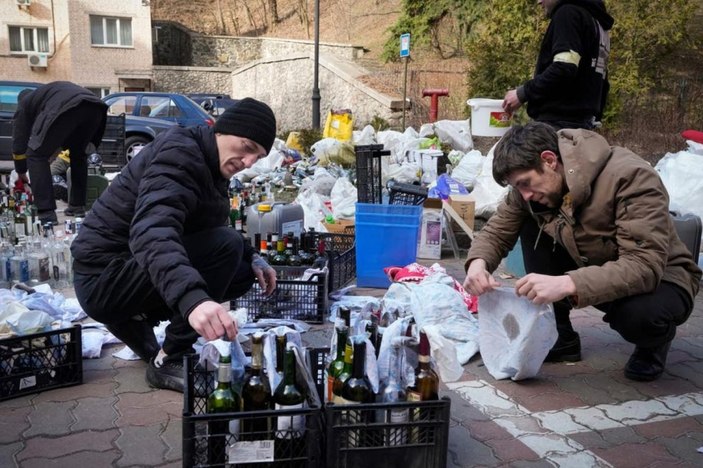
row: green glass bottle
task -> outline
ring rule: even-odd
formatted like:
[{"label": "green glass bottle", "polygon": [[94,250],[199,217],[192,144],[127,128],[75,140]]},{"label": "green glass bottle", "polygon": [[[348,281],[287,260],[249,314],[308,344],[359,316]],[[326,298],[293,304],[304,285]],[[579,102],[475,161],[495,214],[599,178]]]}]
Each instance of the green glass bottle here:
[{"label": "green glass bottle", "polygon": [[284,377],[285,358],[287,339],[287,335],[283,334],[284,335],[276,335],[276,372],[282,381]]},{"label": "green glass bottle", "polygon": [[[217,373],[217,384],[215,389],[208,397],[206,407],[208,413],[218,414],[221,413],[231,413],[239,411],[240,403],[239,395],[233,391],[231,384],[232,376],[231,357],[228,349],[220,355]],[[229,432],[229,420],[224,418],[222,419],[213,420],[208,423],[208,464],[224,464],[226,460],[227,439]]]},{"label": "green glass bottle", "polygon": [[[242,411],[259,411],[271,409],[271,393],[268,380],[264,373],[263,366],[263,333],[258,332],[252,336],[251,368],[242,386]],[[241,440],[265,440],[270,438],[270,423],[269,418],[255,417],[243,418],[241,425],[242,429]]]},{"label": "green glass bottle", "polygon": [[272,265],[281,266],[285,266],[287,262],[287,257],[285,254],[285,247],[284,240],[279,239],[277,242],[276,253],[271,262]]},{"label": "green glass bottle", "polygon": [[292,266],[300,266],[303,264],[302,259],[299,254],[298,243],[298,238],[292,237],[292,243],[289,237],[289,242],[291,242],[291,253],[288,257],[287,261],[287,265]]},{"label": "green glass bottle", "polygon": [[[305,395],[301,388],[296,384],[296,360],[294,352],[291,348],[285,351],[284,378],[277,387],[273,395],[275,410],[302,409],[305,401]],[[275,437],[285,439],[298,438],[302,436],[305,426],[305,416],[303,414],[290,416],[279,416],[277,419],[277,433]]]},{"label": "green glass bottle", "polygon": [[347,339],[345,343],[344,360],[344,365],[342,371],[335,379],[333,385],[333,392],[332,401],[335,403],[344,403],[342,396],[342,389],[345,381],[351,376],[352,372],[353,348],[351,340]]},{"label": "green glass bottle", "polygon": [[345,347],[349,331],[348,327],[343,325],[335,327],[337,340],[336,345],[336,357],[330,363],[327,369],[327,401],[333,401],[333,391],[335,379],[342,373],[344,366],[344,357]]},{"label": "green glass bottle", "polygon": [[375,396],[368,378],[365,372],[366,350],[366,342],[362,335],[361,339],[355,339],[353,343],[353,367],[351,376],[345,381],[342,387],[342,397],[345,404],[354,403],[370,403],[374,402]]}]

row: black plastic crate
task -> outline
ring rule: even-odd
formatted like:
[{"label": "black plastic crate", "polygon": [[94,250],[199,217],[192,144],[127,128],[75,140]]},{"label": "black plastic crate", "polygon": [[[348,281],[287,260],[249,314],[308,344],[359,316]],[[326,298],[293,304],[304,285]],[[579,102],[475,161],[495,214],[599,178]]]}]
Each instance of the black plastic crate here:
[{"label": "black plastic crate", "polygon": [[329,309],[328,300],[328,281],[327,274],[322,273],[316,274],[306,281],[295,279],[300,277],[308,266],[289,267],[273,266],[277,273],[277,287],[269,297],[265,295],[259,284],[255,281],[252,287],[244,296],[231,301],[230,306],[233,310],[240,307],[246,307],[248,311],[248,320],[253,321],[264,318],[273,319],[294,319],[312,323],[323,323]]},{"label": "black plastic crate", "polygon": [[356,277],[356,262],[355,235],[351,234],[331,233],[323,233],[321,235],[325,242],[325,248],[328,255],[328,265],[329,275],[328,282],[329,292],[335,291],[340,289],[346,285]]},{"label": "black plastic crate", "polygon": [[[326,464],[327,468],[376,466],[405,468],[445,468],[447,455],[451,401],[447,397],[434,401],[343,405],[325,404],[325,441]],[[310,350],[310,362],[313,377],[318,381],[318,393],[323,396],[324,369],[327,352],[319,350]],[[396,423],[388,422],[390,413],[393,409],[407,409],[409,413],[409,421]]]},{"label": "black plastic crate", "polygon": [[26,335],[0,340],[0,401],[50,389],[81,384],[83,380],[82,357],[81,326],[76,324],[74,327]]},{"label": "black plastic crate", "polygon": [[422,205],[427,198],[428,194],[428,189],[419,185],[394,182],[389,182],[388,186],[389,192],[389,204],[394,205]]},{"label": "black plastic crate", "polygon": [[103,166],[113,168],[121,168],[127,164],[125,144],[125,114],[118,115],[108,115],[107,118],[105,131],[97,151],[101,155]]},{"label": "black plastic crate", "polygon": [[[264,450],[273,455],[273,460],[265,462],[234,464],[238,467],[260,467],[264,466],[281,467],[299,467],[314,468],[324,466],[322,441],[324,435],[322,409],[312,400],[308,398],[308,407],[301,409],[256,411],[213,414],[207,414],[206,409],[207,396],[215,389],[215,371],[208,372],[198,366],[198,355],[187,355],[184,359],[185,378],[184,401],[184,411],[182,423],[183,441],[183,467],[200,467],[225,466],[227,451],[232,450],[232,454],[242,456],[241,447],[227,448],[232,444],[239,443],[259,444]],[[289,429],[285,430],[271,429],[276,427],[278,418],[291,418],[295,416],[305,416],[305,430],[302,435]],[[242,432],[241,428],[262,422],[268,428],[258,432]],[[209,435],[213,428],[218,429],[218,435],[214,436]]]},{"label": "black plastic crate", "polygon": [[390,150],[383,150],[383,145],[378,144],[374,145],[359,145],[355,146],[357,186],[357,194],[358,202],[363,203],[367,203],[378,204],[382,203],[382,166],[381,157],[390,155]]}]

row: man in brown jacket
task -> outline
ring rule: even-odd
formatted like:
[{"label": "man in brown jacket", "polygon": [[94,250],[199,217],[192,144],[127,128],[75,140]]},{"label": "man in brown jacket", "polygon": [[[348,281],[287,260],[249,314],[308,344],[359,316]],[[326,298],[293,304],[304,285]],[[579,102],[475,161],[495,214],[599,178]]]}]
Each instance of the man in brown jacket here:
[{"label": "man in brown jacket", "polygon": [[[584,130],[564,130],[557,132],[546,123],[532,122],[510,129],[495,148],[493,174],[498,183],[512,188],[494,215],[476,238],[468,254],[465,287],[472,294],[479,295],[499,285],[490,274],[513,247],[525,224],[537,222],[539,229],[534,245],[534,261],[527,274],[516,282],[516,293],[538,304],[567,302],[572,307],[594,306],[605,313],[604,320],[626,340],[635,345],[635,350],[625,367],[625,376],[633,380],[650,381],[659,378],[664,369],[667,354],[677,326],[685,322],[691,313],[701,274],[690,253],[678,237],[669,213],[669,197],[657,173],[647,162],[627,149],[611,146],[598,134]],[[570,322],[567,308],[561,307],[556,315],[559,338],[547,360],[580,360],[580,341]]]}]

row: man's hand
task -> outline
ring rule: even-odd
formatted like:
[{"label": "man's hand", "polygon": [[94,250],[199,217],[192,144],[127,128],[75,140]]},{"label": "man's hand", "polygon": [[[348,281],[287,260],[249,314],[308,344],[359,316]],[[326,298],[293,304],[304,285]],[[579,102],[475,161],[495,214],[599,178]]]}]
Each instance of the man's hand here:
[{"label": "man's hand", "polygon": [[276,287],[276,272],[263,258],[256,254],[253,254],[251,266],[259,284],[264,291],[266,296],[271,295]]},{"label": "man's hand", "polygon": [[517,89],[512,89],[507,92],[504,98],[502,105],[503,109],[507,112],[511,114],[518,110],[522,104],[519,99],[517,93]]},{"label": "man's hand", "polygon": [[576,293],[576,288],[570,276],[566,275],[558,276],[553,276],[531,273],[518,280],[515,287],[516,295],[525,297],[536,304],[545,304],[555,302]]},{"label": "man's hand", "polygon": [[463,286],[469,293],[475,296],[479,296],[484,293],[492,290],[501,284],[487,271],[485,261],[481,259],[476,259],[471,262],[467,271],[467,275],[464,281]]},{"label": "man's hand", "polygon": [[233,321],[232,317],[226,309],[219,304],[213,301],[205,301],[196,306],[188,316],[188,321],[195,331],[204,338],[209,341],[222,338],[225,334],[230,341],[235,339],[238,333],[237,323]]}]

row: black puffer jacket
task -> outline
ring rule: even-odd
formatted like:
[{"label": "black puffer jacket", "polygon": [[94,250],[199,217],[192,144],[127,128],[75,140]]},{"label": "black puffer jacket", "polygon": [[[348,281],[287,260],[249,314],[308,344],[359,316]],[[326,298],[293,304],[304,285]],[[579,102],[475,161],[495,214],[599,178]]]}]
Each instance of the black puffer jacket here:
[{"label": "black puffer jacket", "polygon": [[57,81],[43,85],[28,94],[21,99],[13,121],[13,143],[12,150],[14,154],[25,154],[28,148],[35,150],[41,146],[48,130],[57,119],[61,118],[62,114],[80,105],[87,104],[103,109],[105,113],[98,131],[91,142],[97,147],[101,141],[106,122],[106,114],[108,106],[89,90],[73,83],[65,81]]},{"label": "black puffer jacket", "polygon": [[[218,152],[213,129],[206,127],[175,127],[161,134],[129,163],[94,204],[71,248],[74,259],[74,268],[77,273],[95,274],[116,257],[134,257],[140,266],[147,270],[152,282],[168,306],[186,316],[194,306],[208,299],[207,286],[198,271],[192,266],[181,240],[182,236],[225,225],[228,219],[229,207],[227,193],[228,181],[220,173]],[[250,261],[254,249],[245,242],[246,248],[244,259]]]}]

